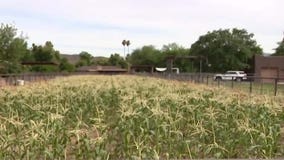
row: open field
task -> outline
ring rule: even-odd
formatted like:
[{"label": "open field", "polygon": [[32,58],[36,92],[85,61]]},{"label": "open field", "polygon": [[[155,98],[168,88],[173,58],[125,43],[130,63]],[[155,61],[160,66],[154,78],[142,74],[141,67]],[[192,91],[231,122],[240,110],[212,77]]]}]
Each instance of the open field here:
[{"label": "open field", "polygon": [[283,132],[284,117],[283,108],[284,102],[283,97],[278,97],[263,95],[252,95],[239,91],[233,92],[229,89],[192,84],[187,82],[169,81],[160,79],[130,76],[72,76],[74,77],[59,78],[47,82],[15,87],[6,87],[0,91],[0,159],[115,159],[123,159],[127,158],[136,159],[144,158],[153,159],[168,159],[177,158],[181,159],[192,158],[274,158],[283,157],[284,153],[283,148],[284,139]]}]

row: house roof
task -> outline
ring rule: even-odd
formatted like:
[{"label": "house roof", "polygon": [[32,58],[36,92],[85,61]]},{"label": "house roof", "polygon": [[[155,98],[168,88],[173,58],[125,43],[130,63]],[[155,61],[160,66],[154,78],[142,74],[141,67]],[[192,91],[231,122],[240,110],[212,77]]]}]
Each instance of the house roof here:
[{"label": "house roof", "polygon": [[127,72],[127,69],[124,69],[120,67],[116,66],[81,66],[83,67],[79,67],[77,70],[77,71],[90,72]]},{"label": "house roof", "polygon": [[33,62],[21,62],[22,65],[58,65],[58,63],[54,62],[43,62],[35,61]]}]

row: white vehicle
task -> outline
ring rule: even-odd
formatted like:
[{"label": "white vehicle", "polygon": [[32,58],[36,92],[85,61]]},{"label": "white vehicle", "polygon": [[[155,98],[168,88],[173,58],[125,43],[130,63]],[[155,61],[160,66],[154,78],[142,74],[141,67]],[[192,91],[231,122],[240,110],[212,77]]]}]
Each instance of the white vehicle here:
[{"label": "white vehicle", "polygon": [[218,74],[214,75],[214,80],[234,80],[239,81],[246,80],[247,78],[247,74],[243,71],[228,71],[224,74]]}]

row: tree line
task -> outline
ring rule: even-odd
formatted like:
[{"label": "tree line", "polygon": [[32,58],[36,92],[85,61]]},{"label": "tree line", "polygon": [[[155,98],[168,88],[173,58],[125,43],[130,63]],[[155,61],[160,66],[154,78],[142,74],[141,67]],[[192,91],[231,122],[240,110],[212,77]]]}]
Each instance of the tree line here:
[{"label": "tree line", "polygon": [[[51,41],[46,41],[45,44],[41,45],[32,44],[32,47],[28,48],[27,38],[22,35],[18,35],[16,27],[12,25],[5,24],[1,24],[0,29],[0,73],[3,74],[11,73],[32,72],[73,72],[77,68],[82,66],[99,65],[113,65],[120,66],[126,68],[128,63],[118,54],[113,54],[108,58],[101,57],[94,61],[94,58],[89,52],[83,51],[79,53],[80,60],[75,64],[71,64],[68,59],[62,56],[59,51],[55,49]],[[22,63],[29,64],[27,65],[22,65]],[[50,65],[43,65],[47,63]]]},{"label": "tree line", "polygon": [[[52,42],[48,41],[42,45],[38,45],[32,44],[31,48],[28,47],[27,40],[22,34],[18,35],[17,30],[14,25],[1,24],[0,31],[0,73],[40,72],[73,72],[77,67],[95,65],[111,65],[126,68],[130,65],[152,65],[158,67],[166,67],[166,58],[169,56],[190,56],[203,57],[202,68],[204,72],[222,72],[228,70],[241,70],[252,71],[253,65],[253,57],[256,55],[262,55],[263,51],[259,44],[253,39],[255,35],[244,29],[239,29],[235,28],[231,29],[221,29],[208,32],[205,34],[200,36],[198,40],[192,44],[190,48],[186,48],[176,43],[171,43],[159,49],[152,45],[147,45],[136,49],[124,58],[117,53],[111,54],[109,58],[103,57],[98,57],[94,58],[90,53],[83,51],[79,54],[80,59],[75,65],[70,63],[66,58],[62,57],[59,51],[54,49]],[[174,61],[174,66],[179,68],[183,72],[194,72],[199,70],[200,65],[198,60],[179,59]],[[284,39],[278,43],[278,46],[272,56],[284,55]],[[51,62],[58,65],[30,65],[25,66],[21,65],[22,62]]]},{"label": "tree line", "polygon": [[[240,29],[234,28],[232,29],[221,29],[208,32],[204,35],[201,35],[197,41],[192,44],[190,48],[185,48],[175,43],[168,44],[163,46],[162,49],[158,49],[151,45],[140,48],[135,50],[129,55],[128,55],[127,59],[130,64],[143,65],[152,65],[162,67],[166,67],[166,58],[170,56],[191,56],[202,57],[202,62],[200,67],[200,60],[198,59],[193,60],[183,59],[179,59],[174,61],[174,66],[179,68],[183,72],[194,72],[199,71],[201,66],[203,72],[223,72],[229,70],[244,70],[248,72],[253,72],[253,63],[255,55],[263,55],[263,50],[254,38],[254,34],[249,32],[244,29]],[[278,42],[278,46],[275,51],[271,56],[284,56],[284,38],[282,41]]]}]

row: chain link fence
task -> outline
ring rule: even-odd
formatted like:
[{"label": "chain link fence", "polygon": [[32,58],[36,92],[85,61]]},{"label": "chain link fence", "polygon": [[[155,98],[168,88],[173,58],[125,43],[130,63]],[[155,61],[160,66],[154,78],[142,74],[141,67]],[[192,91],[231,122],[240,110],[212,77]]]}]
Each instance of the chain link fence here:
[{"label": "chain link fence", "polygon": [[[214,74],[206,73],[190,73],[170,74],[166,74],[152,73],[154,74],[146,73],[136,73],[131,75],[147,76],[166,79],[173,80],[183,81],[187,81],[193,83],[204,84],[210,86],[232,88],[230,89],[245,91],[250,93],[259,94],[264,94],[277,96],[278,95],[284,95],[284,78],[267,77],[263,77],[247,76],[247,80],[237,81],[233,78],[230,80],[226,80],[214,79]],[[11,85],[22,85],[33,82],[47,81],[54,78],[59,77],[64,77],[74,75],[97,75],[97,73],[85,72],[77,72],[73,73],[36,73],[14,74],[0,74],[0,87]]]},{"label": "chain link fence", "polygon": [[137,75],[144,76],[148,76],[166,79],[173,80],[183,81],[187,81],[193,83],[204,84],[210,86],[232,88],[230,89],[245,91],[250,93],[259,94],[264,94],[277,96],[278,95],[283,95],[284,97],[284,78],[269,77],[265,77],[247,76],[247,78],[248,79],[239,81],[234,77],[233,76],[231,80],[228,80],[214,79],[214,74],[206,73],[198,74],[200,73],[192,73],[170,74],[160,74],[156,73],[152,74],[145,73],[135,74]]}]

